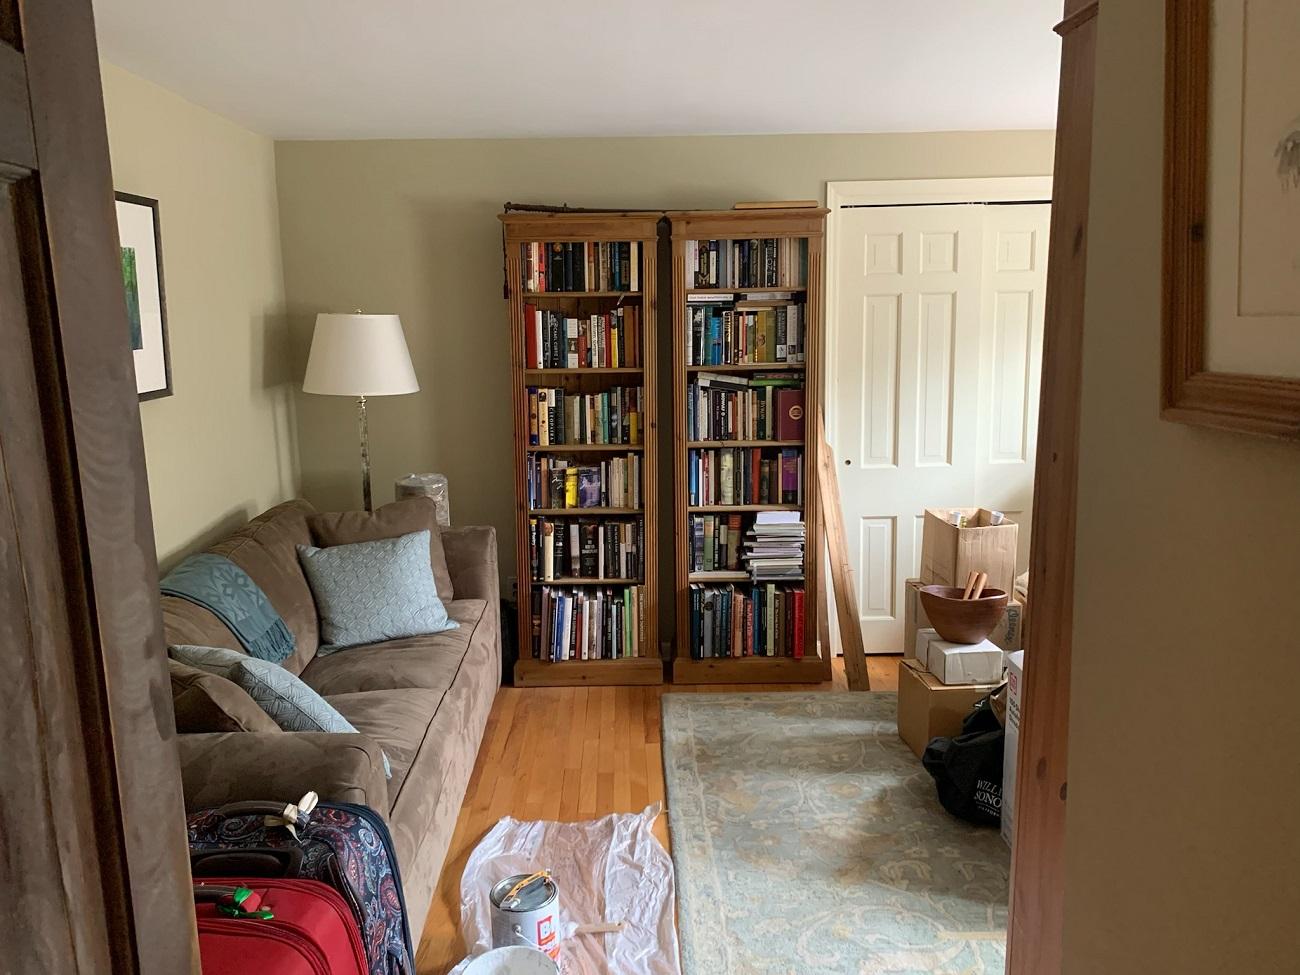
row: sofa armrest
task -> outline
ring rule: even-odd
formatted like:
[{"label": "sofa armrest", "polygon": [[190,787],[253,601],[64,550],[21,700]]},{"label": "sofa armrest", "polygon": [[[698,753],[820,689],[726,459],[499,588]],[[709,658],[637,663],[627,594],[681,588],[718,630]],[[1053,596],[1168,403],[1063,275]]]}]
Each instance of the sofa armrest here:
[{"label": "sofa armrest", "polygon": [[235,732],[215,734],[181,734],[178,738],[186,810],[191,812],[235,801],[266,800],[293,802],[308,791],[316,791],[322,800],[367,805],[387,817],[389,805],[382,750],[373,740],[356,733],[294,732]]},{"label": "sofa armrest", "polygon": [[487,525],[444,529],[441,534],[456,599],[482,599],[487,601],[489,612],[499,612],[500,588],[496,534],[495,529]]}]

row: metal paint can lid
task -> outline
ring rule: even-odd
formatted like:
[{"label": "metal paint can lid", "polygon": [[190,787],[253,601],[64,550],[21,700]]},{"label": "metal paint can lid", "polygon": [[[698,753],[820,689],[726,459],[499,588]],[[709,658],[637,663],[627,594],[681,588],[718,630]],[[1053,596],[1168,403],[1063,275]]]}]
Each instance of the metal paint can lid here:
[{"label": "metal paint can lid", "polygon": [[490,900],[495,908],[512,912],[528,912],[544,907],[556,898],[559,889],[549,875],[540,876],[519,890],[509,905],[503,905],[502,901],[511,890],[522,881],[526,880],[532,875],[526,874],[517,874],[504,879],[493,886],[490,893]]}]

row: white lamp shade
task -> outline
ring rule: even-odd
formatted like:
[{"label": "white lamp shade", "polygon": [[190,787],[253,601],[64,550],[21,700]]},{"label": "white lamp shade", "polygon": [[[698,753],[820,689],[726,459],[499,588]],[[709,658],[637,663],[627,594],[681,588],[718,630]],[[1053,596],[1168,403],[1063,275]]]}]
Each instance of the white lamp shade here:
[{"label": "white lamp shade", "polygon": [[338,314],[322,313],[317,316],[303,384],[303,392],[360,397],[403,394],[417,392],[419,387],[398,315],[379,314]]}]

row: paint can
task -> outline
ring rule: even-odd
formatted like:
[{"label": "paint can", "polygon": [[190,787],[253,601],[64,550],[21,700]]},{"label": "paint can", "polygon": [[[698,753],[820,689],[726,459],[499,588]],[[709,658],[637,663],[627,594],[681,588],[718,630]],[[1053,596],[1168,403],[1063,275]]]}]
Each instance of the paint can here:
[{"label": "paint can", "polygon": [[494,948],[522,945],[539,949],[553,960],[558,961],[560,946],[558,934],[558,888],[548,871],[539,871],[533,874],[521,874],[508,877],[493,886],[490,892],[492,923],[492,943]]}]

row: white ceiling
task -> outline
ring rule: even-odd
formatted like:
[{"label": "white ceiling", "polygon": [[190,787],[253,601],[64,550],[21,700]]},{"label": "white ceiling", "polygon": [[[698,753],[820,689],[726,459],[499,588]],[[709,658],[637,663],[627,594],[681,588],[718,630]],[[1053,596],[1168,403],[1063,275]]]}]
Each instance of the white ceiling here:
[{"label": "white ceiling", "polygon": [[857,132],[1048,128],[1054,124],[1059,48],[1051,29],[1062,8],[1058,0],[450,0],[95,0],[101,57],[257,131],[279,138],[384,138]]}]

